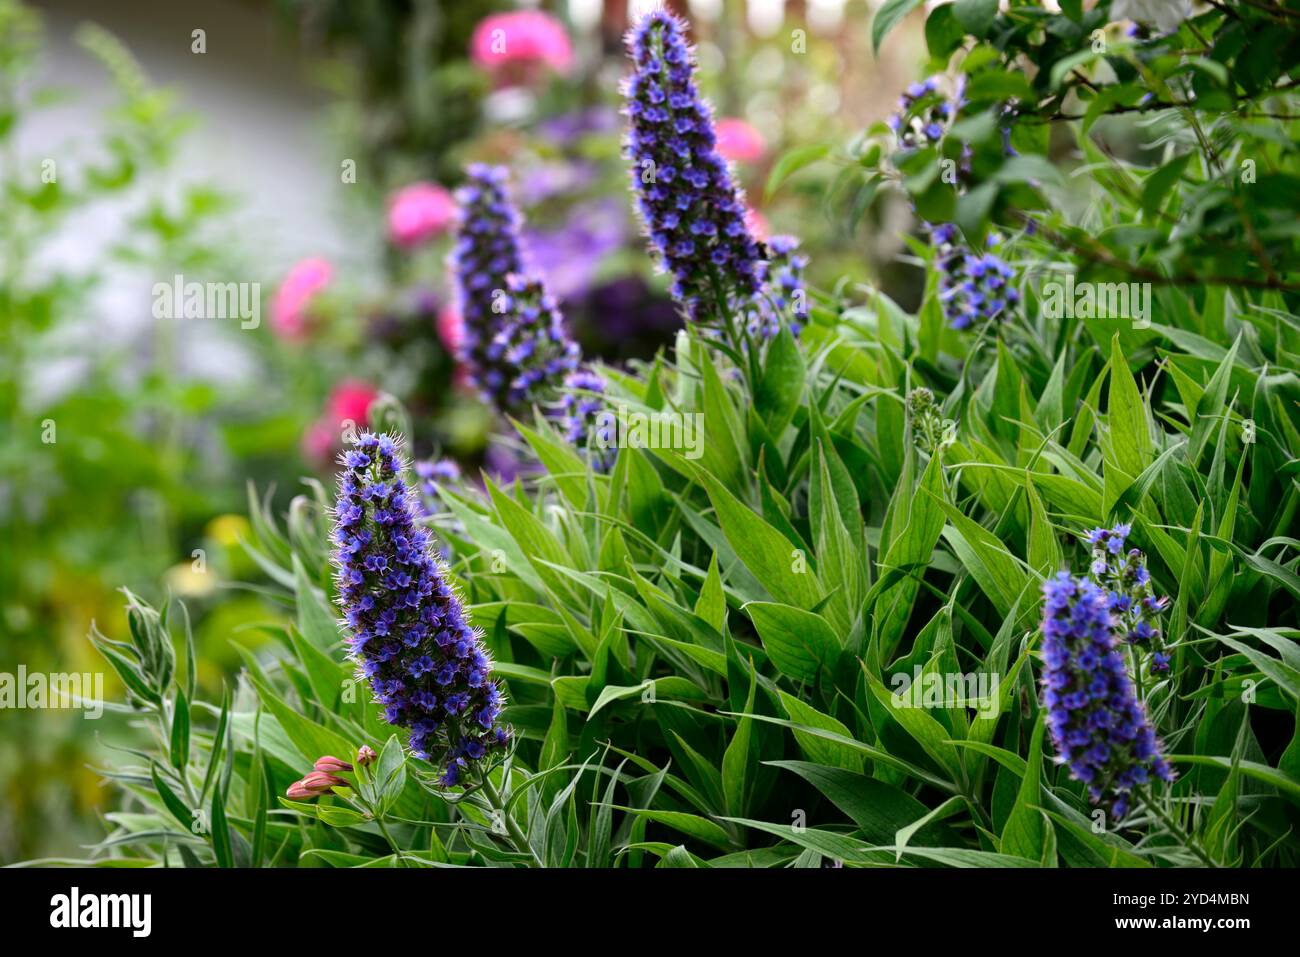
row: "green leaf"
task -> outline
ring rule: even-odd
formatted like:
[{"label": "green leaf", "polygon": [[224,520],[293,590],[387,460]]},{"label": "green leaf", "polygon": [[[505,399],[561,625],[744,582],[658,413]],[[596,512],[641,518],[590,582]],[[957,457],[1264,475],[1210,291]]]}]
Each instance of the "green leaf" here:
[{"label": "green leaf", "polygon": [[967,32],[978,39],[984,38],[998,12],[998,0],[958,0],[954,5],[954,13],[957,20]]},{"label": "green leaf", "polygon": [[755,405],[762,415],[772,435],[778,440],[798,408],[807,376],[806,366],[801,352],[788,328],[783,325],[777,336],[769,345],[763,373],[754,399]]},{"label": "green leaf", "polygon": [[752,712],[757,684],[757,675],[751,671],[751,679],[747,698],[743,709],[746,716],[741,718],[732,739],[724,753],[722,763],[722,782],[726,808],[729,813],[740,814],[745,813],[747,791],[752,779],[751,766],[755,763],[751,745],[751,720],[748,715]]},{"label": "green leaf", "polygon": [[331,652],[339,646],[340,638],[337,618],[325,598],[323,592],[312,583],[299,557],[295,552],[293,559],[297,612],[297,624],[299,632],[313,645],[323,652]]},{"label": "green leaf", "polygon": [[745,566],[772,596],[781,602],[805,609],[815,607],[821,598],[821,591],[811,569],[806,566],[806,556],[798,555],[788,539],[733,495],[727,488],[706,472],[700,471],[697,478],[706,488],[725,536]]},{"label": "green leaf", "polygon": [[170,739],[170,757],[172,765],[183,775],[189,760],[190,748],[190,707],[184,691],[178,690],[174,706],[174,711]]},{"label": "green leaf", "polygon": [[1109,440],[1114,460],[1121,470],[1131,478],[1141,474],[1153,457],[1153,446],[1146,409],[1120,342],[1120,337],[1117,332],[1112,339],[1110,369],[1110,384],[1108,396],[1108,426]]},{"label": "green leaf", "polygon": [[823,668],[832,668],[841,648],[840,639],[821,616],[784,604],[760,602],[751,602],[742,607],[750,617],[773,663],[784,674],[794,680],[809,683],[815,682]]},{"label": "green leaf", "polygon": [[945,60],[961,45],[966,32],[955,16],[952,4],[943,4],[933,9],[926,21],[925,28],[925,36],[928,50],[932,59]]},{"label": "green leaf", "polygon": [[1189,152],[1176,157],[1148,176],[1143,185],[1141,200],[1141,207],[1147,219],[1154,219],[1163,206],[1166,197],[1178,182],[1193,153]]},{"label": "green leaf", "polygon": [[227,868],[234,866],[230,831],[225,812],[225,796],[219,783],[213,790],[209,823],[211,828],[212,844],[218,867]]},{"label": "green leaf", "polygon": [[1052,826],[1036,808],[1041,785],[1042,751],[1045,723],[1041,712],[1032,734],[1028,759],[1015,804],[1002,831],[1000,852],[1037,860],[1043,857],[1047,837],[1046,832]]},{"label": "green leaf", "polygon": [[406,753],[396,734],[392,734],[387,740],[380,754],[374,770],[374,779],[378,787],[379,799],[379,813],[382,814],[393,805],[405,786],[406,776],[405,768],[406,760]]},{"label": "green leaf", "polygon": [[886,35],[896,26],[898,22],[919,4],[921,0],[887,0],[876,12],[871,27],[873,53],[878,54],[882,42]]},{"label": "green leaf", "polygon": [[688,836],[725,850],[731,850],[734,844],[726,831],[715,822],[691,813],[637,808],[615,805],[614,809],[664,825]]},{"label": "green leaf", "polygon": [[726,602],[718,567],[717,555],[714,551],[711,556],[709,568],[693,613],[721,634],[725,628]]},{"label": "green leaf", "polygon": [[798,761],[780,760],[765,763],[794,772],[812,785],[851,819],[861,829],[867,840],[884,843],[892,841],[897,831],[926,813],[926,806],[904,791],[888,783],[842,768]]},{"label": "green leaf", "polygon": [[[860,774],[864,770],[865,760],[862,752],[835,741],[793,728],[793,734],[803,753],[815,764],[836,767]],[[796,725],[805,725],[851,739],[853,735],[849,728],[832,716],[821,713],[807,703],[796,697],[778,689],[781,702],[790,720]]]},{"label": "green leaf", "polygon": [[905,699],[899,700],[875,677],[863,665],[863,670],[871,691],[889,713],[950,778],[955,784],[964,778],[960,757],[956,749],[948,743],[950,735],[943,725],[923,708],[914,706]]},{"label": "green leaf", "polygon": [[658,868],[698,868],[704,865],[682,845],[677,845],[664,854],[657,865]]},{"label": "green leaf", "polygon": [[[768,177],[764,191],[764,201],[770,200],[781,184],[793,173],[829,155],[833,145],[830,141],[797,147],[783,154],[773,167]],[[920,0],[913,0],[914,4]]]}]

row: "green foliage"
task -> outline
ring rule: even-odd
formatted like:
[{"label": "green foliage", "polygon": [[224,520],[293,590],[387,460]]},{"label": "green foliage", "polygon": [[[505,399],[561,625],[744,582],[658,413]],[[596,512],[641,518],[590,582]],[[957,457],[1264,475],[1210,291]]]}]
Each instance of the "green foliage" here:
[{"label": "green foliage", "polygon": [[[296,863],[306,866],[932,866],[977,867],[1284,865],[1300,864],[1300,573],[1300,466],[1300,347],[1290,183],[1295,143],[1252,105],[1283,94],[1297,59],[1261,55],[1297,49],[1264,4],[1206,11],[1166,39],[1127,41],[1112,27],[1100,52],[1085,43],[1107,12],[1065,2],[1061,11],[966,1],[932,10],[926,36],[938,60],[954,56],[969,80],[965,118],[949,133],[973,147],[972,180],[945,204],[972,239],[994,226],[1016,230],[1017,255],[1098,281],[1115,275],[1156,284],[1151,320],[1048,316],[1027,281],[1024,314],[974,334],[946,328],[934,282],[913,314],[872,288],[818,292],[800,340],[782,335],[746,364],[729,362],[736,345],[688,330],[670,355],[606,374],[611,409],[700,417],[707,439],[699,459],[682,446],[622,447],[610,472],[590,470],[542,417],[521,432],[543,467],[523,482],[446,487],[432,523],[450,551],[450,567],[507,685],[517,748],[469,790],[442,791],[423,762],[402,755],[346,662],[332,614],[324,490],[296,499],[287,534],[254,495],[252,553],[296,623],[272,631],[273,648],[244,651],[246,670],[227,707],[200,706],[169,664],[161,617],[132,602],[144,629],[133,649],[98,643],[158,732],[156,749],[119,775],[133,802],[97,859],[134,855],[176,863]],[[1093,811],[1083,787],[1053,760],[1037,692],[1040,589],[1044,576],[1088,562],[1087,529],[1129,522],[1158,592],[1172,600],[1163,625],[1174,658],[1168,675],[1142,674],[1142,695],[1180,778],[1116,823]],[[278,797],[323,754],[350,759],[363,744],[382,752],[377,765],[311,803]],[[1123,113],[1154,119],[1127,161],[1090,136]],[[997,681],[917,706],[897,681],[971,676]],[[1048,160],[1048,125],[1070,132],[1081,176],[1062,176]],[[944,427],[926,432],[904,409],[918,386],[934,394]],[[1235,171],[1249,153],[1274,188],[1241,185]],[[877,15],[876,43],[914,3],[887,3]],[[209,801],[211,831],[189,833],[185,813]],[[772,185],[822,153],[809,149],[776,168]],[[936,177],[905,180],[921,212]],[[1062,190],[1069,179],[1090,183],[1082,203]],[[996,134],[1010,117],[1011,155]]]}]

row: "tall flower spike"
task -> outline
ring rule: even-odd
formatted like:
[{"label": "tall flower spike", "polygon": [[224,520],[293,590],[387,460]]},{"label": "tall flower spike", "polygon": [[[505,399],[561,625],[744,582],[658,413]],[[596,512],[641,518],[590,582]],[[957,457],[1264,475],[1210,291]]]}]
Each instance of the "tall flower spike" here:
[{"label": "tall flower spike", "polygon": [[663,267],[675,276],[672,291],[694,320],[708,319],[719,294],[745,301],[759,292],[762,251],[745,224],[746,205],[726,162],[717,150],[711,110],[698,93],[693,77],[693,58],[685,39],[686,26],[670,13],[659,9],[646,15],[628,34],[628,49],[634,61],[634,71],[624,87],[630,128],[626,143],[639,210],[651,244]]},{"label": "tall flower spike", "polygon": [[453,786],[474,763],[509,742],[510,731],[499,723],[505,695],[491,677],[492,663],[476,632],[468,624],[460,599],[448,583],[444,566],[434,555],[430,534],[417,524],[417,496],[404,479],[405,463],[393,437],[365,432],[342,455],[334,533],[338,591],[347,643],[359,676],[367,679],[388,723],[408,729],[411,753],[440,767],[444,785]]},{"label": "tall flower spike", "polygon": [[466,182],[455,194],[460,210],[459,232],[449,263],[459,291],[459,311],[464,320],[466,357],[473,368],[484,369],[484,351],[497,331],[507,276],[524,272],[524,261],[519,237],[520,217],[506,192],[508,176],[505,168],[473,163],[466,170]]},{"label": "tall flower spike", "polygon": [[1046,720],[1059,762],[1067,765],[1073,778],[1086,784],[1091,803],[1108,805],[1117,820],[1127,813],[1132,790],[1148,783],[1152,776],[1171,782],[1175,776],[1163,755],[1145,708],[1139,699],[1120,652],[1106,593],[1087,579],[1078,579],[1063,571],[1044,584],[1043,657],[1045,668],[1042,683]]},{"label": "tall flower spike", "polygon": [[506,278],[501,321],[495,334],[485,350],[485,370],[480,379],[480,387],[498,408],[509,411],[549,399],[562,383],[566,375],[577,369],[581,358],[579,346],[568,335],[556,303],[536,278],[513,274]]},{"label": "tall flower spike", "polygon": [[467,356],[473,381],[485,398],[501,412],[516,412],[532,403],[544,403],[555,397],[566,375],[577,369],[581,359],[579,346],[569,337],[557,306],[538,276],[527,271],[519,240],[521,218],[506,193],[507,175],[503,168],[474,164],[467,169],[468,183],[456,194],[462,205],[461,233],[450,263],[460,292],[460,310],[465,319]]}]

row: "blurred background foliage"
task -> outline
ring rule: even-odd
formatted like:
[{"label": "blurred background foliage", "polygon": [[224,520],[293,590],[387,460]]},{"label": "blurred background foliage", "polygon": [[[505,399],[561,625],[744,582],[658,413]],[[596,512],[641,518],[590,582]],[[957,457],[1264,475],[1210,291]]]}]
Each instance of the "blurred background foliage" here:
[{"label": "blurred background foliage", "polygon": [[[330,262],[304,241],[287,276],[238,218],[247,203],[244,170],[202,181],[189,174],[183,149],[206,119],[189,104],[194,90],[154,83],[149,63],[133,56],[135,21],[106,5],[65,36],[51,36],[40,11],[14,0],[0,0],[0,672],[103,670],[85,637],[93,622],[110,639],[122,638],[121,586],[154,603],[182,596],[193,617],[202,697],[214,700],[239,666],[231,635],[250,645],[284,613],[245,556],[247,488],[256,487],[280,512],[307,473],[328,480],[340,437],[382,391],[396,395],[409,411],[414,449],[508,478],[514,467],[510,448],[489,446],[492,417],[465,386],[448,348],[455,326],[444,264],[450,240],[442,229],[414,244],[395,242],[386,222],[396,192],[421,181],[454,190],[466,162],[509,162],[528,225],[525,239],[588,353],[613,362],[655,354],[680,326],[663,281],[650,267],[626,191],[618,104],[628,3],[590,0],[545,3],[572,45],[568,62],[501,71],[473,57],[476,27],[488,16],[516,9],[506,2],[282,0],[244,4],[325,95],[320,123],[327,146],[300,164],[338,179],[338,195],[320,200],[336,212],[348,244],[346,262]],[[896,258],[912,225],[906,198],[890,194],[845,209],[850,179],[828,162],[798,169],[769,202],[763,185],[787,177],[780,158],[796,143],[820,154],[885,116],[927,59],[920,18],[904,24],[878,55],[871,46],[872,5],[860,0],[704,0],[676,6],[692,16],[707,95],[743,134],[734,157],[761,231],[798,232],[814,263],[814,283],[869,280],[909,306],[920,300],[924,275]],[[75,853],[102,833],[95,819],[108,799],[95,768],[108,760],[97,726],[121,721],[109,713],[98,723],[71,709],[0,713],[0,861]],[[154,317],[148,290],[180,273],[188,279],[261,284],[261,324]],[[53,143],[42,116],[93,91],[63,87],[46,54],[69,39],[97,72],[95,95],[113,91],[99,123]],[[82,221],[97,210],[114,225],[110,241],[93,250],[82,239]],[[136,311],[130,336],[107,335],[124,311]],[[176,35],[177,54],[202,55],[197,37]],[[208,30],[202,42],[237,47],[242,38]],[[240,375],[196,373],[203,357]],[[125,302],[106,293],[126,281],[140,286]],[[121,698],[111,673],[105,676],[105,697]],[[232,96],[250,95],[231,71]]]}]

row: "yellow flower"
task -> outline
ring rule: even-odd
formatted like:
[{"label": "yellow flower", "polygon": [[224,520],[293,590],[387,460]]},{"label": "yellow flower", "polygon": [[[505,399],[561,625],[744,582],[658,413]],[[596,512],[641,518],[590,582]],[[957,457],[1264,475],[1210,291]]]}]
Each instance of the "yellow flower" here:
[{"label": "yellow flower", "polygon": [[216,573],[203,562],[196,560],[177,563],[165,572],[166,583],[172,594],[182,598],[195,598],[208,596],[216,589]]},{"label": "yellow flower", "polygon": [[233,547],[238,545],[242,539],[249,538],[250,526],[248,520],[244,516],[236,514],[225,514],[213,518],[206,527],[205,532],[206,536],[225,547]]}]

